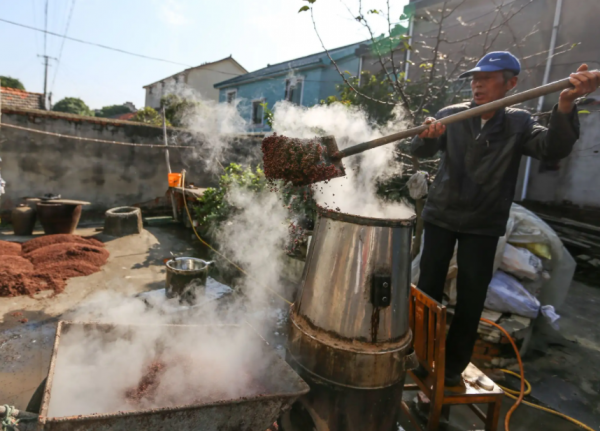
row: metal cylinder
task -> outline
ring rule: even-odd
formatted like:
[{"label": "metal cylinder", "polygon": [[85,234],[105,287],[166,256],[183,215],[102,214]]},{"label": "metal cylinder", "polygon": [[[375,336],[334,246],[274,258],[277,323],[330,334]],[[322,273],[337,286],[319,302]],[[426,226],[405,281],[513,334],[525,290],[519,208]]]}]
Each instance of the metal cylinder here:
[{"label": "metal cylinder", "polygon": [[297,313],[315,326],[344,338],[370,342],[385,342],[399,340],[408,332],[408,301],[411,267],[410,251],[414,218],[407,220],[392,220],[368,218],[321,210],[315,228],[303,276],[302,288],[297,306]]},{"label": "metal cylinder", "polygon": [[[411,351],[412,335],[408,325],[408,302],[411,266],[411,244],[414,218],[399,220],[378,219],[351,215],[320,209],[307,257],[297,302],[292,306],[287,357],[290,363],[311,384],[311,393],[301,399],[299,405],[318,431],[393,430],[397,419],[406,370],[416,367],[416,358]],[[288,415],[289,422],[283,426],[284,431],[296,431],[293,415]]]},{"label": "metal cylinder", "polygon": [[208,274],[208,269],[211,262],[207,262],[201,259],[189,257],[178,257],[166,261],[166,297],[171,298],[177,297],[181,300],[190,303],[195,302],[197,288],[206,286]]}]

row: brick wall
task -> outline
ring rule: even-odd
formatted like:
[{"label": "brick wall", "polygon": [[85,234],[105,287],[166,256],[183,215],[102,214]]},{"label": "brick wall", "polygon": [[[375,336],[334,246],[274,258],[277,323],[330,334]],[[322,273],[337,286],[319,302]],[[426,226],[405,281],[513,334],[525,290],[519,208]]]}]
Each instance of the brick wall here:
[{"label": "brick wall", "polygon": [[0,87],[2,101],[1,99],[2,107],[20,109],[39,109],[43,108],[43,94],[29,92],[12,88]]}]

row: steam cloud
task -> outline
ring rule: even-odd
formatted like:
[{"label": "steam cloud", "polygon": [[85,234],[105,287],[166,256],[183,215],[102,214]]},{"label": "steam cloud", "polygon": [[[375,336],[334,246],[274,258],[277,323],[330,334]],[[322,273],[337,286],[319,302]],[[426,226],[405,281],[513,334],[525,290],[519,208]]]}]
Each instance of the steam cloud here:
[{"label": "steam cloud", "polygon": [[[385,178],[398,173],[400,167],[394,163],[394,145],[386,145],[343,160],[346,170],[347,177],[333,179],[326,184],[320,183],[314,186],[316,199],[319,204],[333,209],[338,208],[342,212],[369,217],[380,218],[405,219],[413,215],[413,211],[403,204],[384,202],[376,195],[376,182],[378,178]],[[275,119],[274,124],[274,131],[282,135],[299,138],[312,138],[316,135],[334,135],[340,149],[381,137],[407,127],[398,108],[395,112],[394,119],[381,128],[370,124],[365,113],[358,108],[345,106],[341,104],[325,105],[318,105],[308,108],[299,107],[287,102],[278,102],[274,108]]]},{"label": "steam cloud", "polygon": [[[212,325],[251,323],[258,334],[268,331],[268,323],[255,323],[262,318],[275,320],[273,297],[267,289],[278,291],[283,268],[282,249],[288,234],[288,213],[279,195],[267,191],[257,194],[234,188],[226,198],[239,210],[215,235],[221,251],[249,273],[240,286],[246,295],[233,295],[226,301],[210,302],[185,313],[164,314],[159,308],[150,308],[127,292],[127,284],[118,290],[100,292],[64,319],[68,320],[140,325],[140,330],[115,329],[117,336],[101,336],[101,330],[72,330],[62,337],[51,394],[50,417],[146,409],[202,402],[215,398],[236,398],[258,390],[255,375],[265,368],[263,346],[255,337],[236,330],[213,331],[205,327],[174,333],[170,324],[176,323]],[[376,178],[395,173],[393,146],[388,145],[345,160],[348,176],[318,186],[315,196],[320,204],[346,212],[370,217],[407,218],[413,212],[402,204],[381,203],[375,192]],[[275,132],[293,137],[311,138],[317,135],[333,134],[341,148],[378,137],[402,127],[401,115],[384,127],[372,127],[362,111],[338,105],[304,108],[285,103],[275,105]],[[218,166],[217,162],[229,148],[229,135],[243,132],[246,127],[235,106],[202,100],[194,95],[201,104],[186,112],[183,121],[203,142],[197,159],[212,170]],[[135,404],[125,394],[138,385],[149,365],[160,360],[167,365],[153,397],[148,397]],[[188,90],[176,89],[180,96],[190,97]]]}]

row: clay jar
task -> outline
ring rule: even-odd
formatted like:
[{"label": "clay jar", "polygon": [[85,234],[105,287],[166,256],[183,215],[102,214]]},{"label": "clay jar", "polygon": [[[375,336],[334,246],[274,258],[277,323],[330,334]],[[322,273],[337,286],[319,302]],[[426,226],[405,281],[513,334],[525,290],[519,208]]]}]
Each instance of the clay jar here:
[{"label": "clay jar", "polygon": [[36,210],[25,204],[20,204],[19,206],[13,209],[11,215],[14,232],[15,235],[22,236],[28,236],[32,234],[34,227],[36,219]]}]

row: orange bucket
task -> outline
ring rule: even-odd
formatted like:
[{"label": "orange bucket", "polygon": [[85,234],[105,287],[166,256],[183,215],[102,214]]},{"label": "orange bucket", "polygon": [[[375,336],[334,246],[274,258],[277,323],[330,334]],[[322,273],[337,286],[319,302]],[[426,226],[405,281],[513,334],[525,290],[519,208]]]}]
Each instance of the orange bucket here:
[{"label": "orange bucket", "polygon": [[182,174],[180,173],[169,173],[168,176],[168,182],[170,187],[179,187],[181,186]]}]

